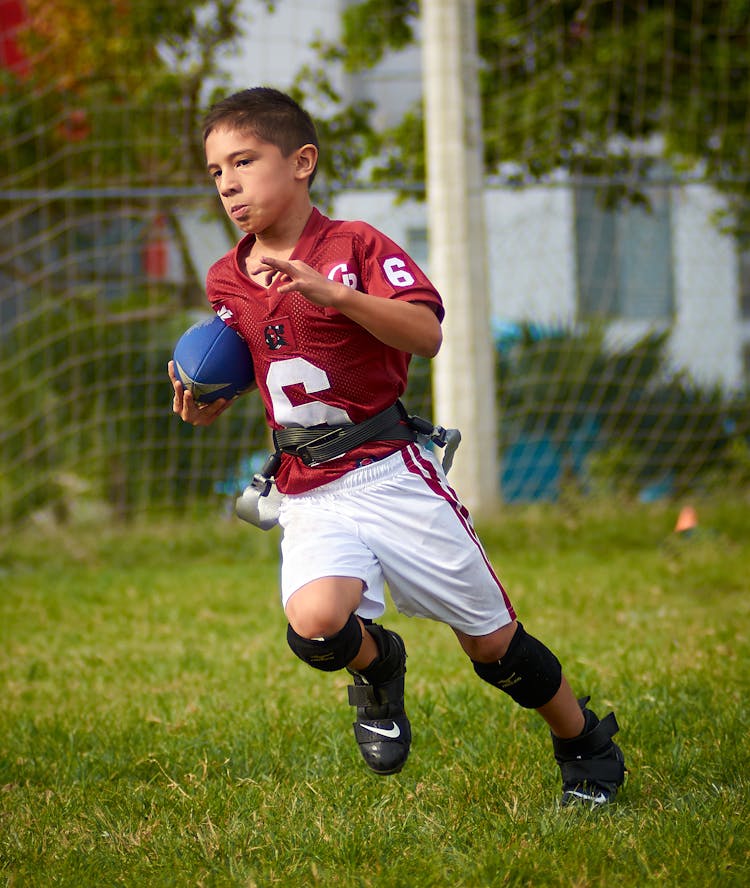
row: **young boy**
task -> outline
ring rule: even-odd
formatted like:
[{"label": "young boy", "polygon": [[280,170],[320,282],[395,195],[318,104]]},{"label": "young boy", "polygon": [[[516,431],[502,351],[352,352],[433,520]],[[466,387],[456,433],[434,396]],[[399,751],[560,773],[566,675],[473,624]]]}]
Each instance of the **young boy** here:
[{"label": "young boy", "polygon": [[[208,271],[207,290],[211,306],[246,339],[253,357],[257,383],[280,458],[274,477],[282,498],[279,519],[282,530],[282,600],[288,622],[287,641],[293,652],[312,667],[327,671],[347,669],[353,678],[348,701],[356,708],[355,737],[365,762],[378,775],[399,772],[408,757],[412,733],[404,706],[405,648],[400,636],[373,621],[383,615],[385,583],[399,611],[449,624],[478,676],[524,707],[537,710],[551,729],[553,752],[563,774],[562,804],[611,802],[625,777],[624,755],[611,739],[619,727],[612,712],[602,721],[574,695],[553,652],[524,630],[476,535],[469,514],[447,482],[439,463],[418,437],[398,400],[405,390],[411,354],[432,358],[441,346],[442,299],[418,266],[396,244],[366,223],[329,220],[313,208],[309,192],[318,159],[318,142],[312,118],[287,95],[269,88],[253,88],[232,95],[210,108],[203,129],[207,166],[228,216],[247,235]],[[170,362],[174,412],[195,426],[211,424],[232,402],[198,405],[176,378]]]}]

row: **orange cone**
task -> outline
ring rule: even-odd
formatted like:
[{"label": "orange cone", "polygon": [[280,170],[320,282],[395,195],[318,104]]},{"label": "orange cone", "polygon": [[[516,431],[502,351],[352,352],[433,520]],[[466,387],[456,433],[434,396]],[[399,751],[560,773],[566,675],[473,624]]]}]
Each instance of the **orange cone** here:
[{"label": "orange cone", "polygon": [[680,510],[674,530],[675,533],[689,533],[695,530],[698,524],[697,513],[694,507],[690,506],[685,506]]}]

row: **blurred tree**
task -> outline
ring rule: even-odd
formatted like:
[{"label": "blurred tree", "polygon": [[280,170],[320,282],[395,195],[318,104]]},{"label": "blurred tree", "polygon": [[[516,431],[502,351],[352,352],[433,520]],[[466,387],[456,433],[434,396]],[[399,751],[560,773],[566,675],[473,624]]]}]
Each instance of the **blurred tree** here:
[{"label": "blurred tree", "polygon": [[[486,171],[517,181],[536,180],[561,169],[619,179],[623,192],[646,176],[657,155],[668,158],[675,169],[696,172],[733,194],[740,209],[750,194],[750,110],[747,85],[750,81],[750,0],[673,0],[643,4],[589,0],[560,0],[545,2],[479,0],[477,12]],[[345,5],[339,40],[319,46],[323,67],[336,60],[351,72],[373,67],[388,53],[414,42],[420,7],[416,0],[364,0]],[[408,184],[425,181],[420,107],[416,107],[395,128],[379,134],[380,163],[373,178]]]},{"label": "blurred tree", "polygon": [[[35,186],[85,177],[89,186],[119,170],[123,176],[137,172],[162,178],[167,173],[183,177],[204,166],[196,145],[195,122],[208,78],[218,78],[219,53],[241,34],[237,0],[26,0],[27,17],[16,38],[28,61],[22,73],[3,72],[3,121],[5,133],[15,133],[19,138],[3,140],[3,152],[10,151],[5,168],[14,174],[14,187],[22,187],[24,172],[33,177]],[[164,128],[172,136],[161,144],[153,131],[155,110],[171,116]],[[78,143],[80,151],[66,154],[64,170],[54,164],[56,152],[69,143]],[[194,163],[185,168],[185,150]],[[38,182],[42,173],[50,182]]]},{"label": "blurred tree", "polygon": [[[0,114],[5,132],[19,137],[0,142],[0,157],[14,187],[49,187],[83,177],[87,185],[112,184],[112,174],[119,172],[122,178],[139,176],[139,184],[195,183],[195,173],[203,171],[204,161],[196,124],[209,98],[209,83],[217,90],[222,87],[221,54],[252,32],[246,29],[248,7],[242,0],[25,0],[25,20],[14,39],[26,63],[13,71],[0,69],[0,85],[5,99]],[[307,88],[291,90],[301,99],[313,93],[334,111],[320,120],[320,138],[323,146],[317,190],[324,203],[328,192],[349,182],[364,159],[378,150],[379,142],[369,123],[370,103],[360,102],[344,107],[325,69],[300,72]],[[255,0],[259,8],[274,9],[274,0]],[[155,132],[155,117],[158,113],[160,131]]]},{"label": "blurred tree", "polygon": [[[179,325],[189,322],[181,309],[202,299],[202,286],[190,265],[183,233],[171,218],[185,207],[179,195],[209,187],[197,124],[210,82],[218,85],[220,55],[240,33],[239,0],[25,0],[23,21],[15,23],[12,36],[15,64],[0,69],[0,319],[0,377],[19,396],[6,399],[0,436],[0,500],[15,518],[63,495],[57,479],[72,475],[121,503],[132,503],[143,480],[143,441],[168,425],[168,413],[153,408],[169,395],[165,367]],[[183,256],[184,276],[166,279],[153,251],[166,249],[166,230]],[[184,465],[193,458],[194,439],[184,435],[159,441],[154,458],[158,467],[168,446],[174,447],[173,465]]]}]

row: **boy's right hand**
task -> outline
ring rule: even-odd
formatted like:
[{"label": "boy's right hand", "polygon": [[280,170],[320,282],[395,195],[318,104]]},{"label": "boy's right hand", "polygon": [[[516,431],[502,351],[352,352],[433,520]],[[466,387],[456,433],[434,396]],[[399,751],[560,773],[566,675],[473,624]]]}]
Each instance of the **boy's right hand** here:
[{"label": "boy's right hand", "polygon": [[199,404],[193,397],[191,392],[185,389],[182,383],[176,375],[173,361],[169,360],[168,371],[174,392],[173,404],[172,408],[174,413],[180,416],[183,421],[195,426],[208,426],[231,405],[232,401],[228,399],[219,399],[207,404]]}]

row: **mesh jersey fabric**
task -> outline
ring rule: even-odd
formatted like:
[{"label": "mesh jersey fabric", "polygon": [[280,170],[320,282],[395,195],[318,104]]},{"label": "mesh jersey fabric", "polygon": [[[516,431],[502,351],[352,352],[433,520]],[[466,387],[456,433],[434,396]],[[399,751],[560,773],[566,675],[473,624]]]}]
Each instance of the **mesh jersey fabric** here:
[{"label": "mesh jersey fabric", "polygon": [[[211,267],[207,279],[207,295],[214,310],[246,339],[252,354],[258,387],[264,403],[267,422],[272,429],[363,421],[394,403],[406,389],[410,354],[386,345],[337,310],[315,305],[296,291],[280,295],[274,282],[267,288],[250,279],[241,268],[242,257],[247,255],[255,238],[251,233]],[[302,260],[325,276],[376,297],[428,304],[442,321],[443,309],[441,298],[420,267],[394,242],[366,222],[332,220],[314,209],[290,258]],[[370,459],[378,458],[404,446],[406,442],[369,442],[337,459],[309,468],[297,458],[284,453],[277,477],[278,488],[284,493],[301,493],[333,480]]]}]

